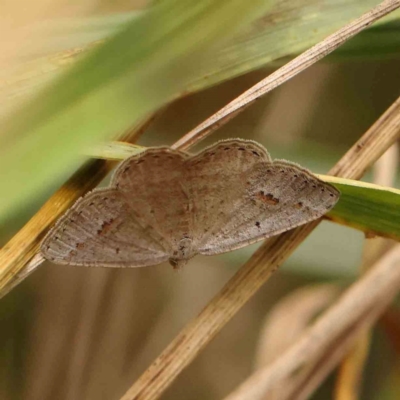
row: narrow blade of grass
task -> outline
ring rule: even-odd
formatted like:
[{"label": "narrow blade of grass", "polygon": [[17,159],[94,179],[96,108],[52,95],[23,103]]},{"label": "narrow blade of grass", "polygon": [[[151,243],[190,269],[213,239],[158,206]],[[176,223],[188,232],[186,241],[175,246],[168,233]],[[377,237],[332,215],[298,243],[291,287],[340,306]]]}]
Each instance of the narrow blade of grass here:
[{"label": "narrow blade of grass", "polygon": [[321,179],[332,184],[341,191],[341,196],[335,207],[325,216],[335,222],[350,226],[363,231],[370,236],[376,235],[383,236],[397,240],[400,240],[400,190],[381,186],[373,184],[328,176],[320,176]]}]

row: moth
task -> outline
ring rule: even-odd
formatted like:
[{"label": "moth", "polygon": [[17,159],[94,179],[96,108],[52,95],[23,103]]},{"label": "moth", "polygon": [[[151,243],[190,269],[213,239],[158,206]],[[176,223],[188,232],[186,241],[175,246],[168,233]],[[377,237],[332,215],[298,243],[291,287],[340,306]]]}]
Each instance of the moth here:
[{"label": "moth", "polygon": [[54,263],[81,266],[126,267],[141,267],[159,264],[168,260],[174,268],[180,268],[197,254],[214,255],[240,248],[289,230],[321,217],[335,205],[341,195],[337,189],[296,164],[282,160],[272,160],[266,149],[254,141],[234,139],[219,142],[195,155],[165,147],[151,148],[122,162],[116,170],[108,188],[93,190],[80,199],[59,220],[43,240],[40,250],[43,256]]}]

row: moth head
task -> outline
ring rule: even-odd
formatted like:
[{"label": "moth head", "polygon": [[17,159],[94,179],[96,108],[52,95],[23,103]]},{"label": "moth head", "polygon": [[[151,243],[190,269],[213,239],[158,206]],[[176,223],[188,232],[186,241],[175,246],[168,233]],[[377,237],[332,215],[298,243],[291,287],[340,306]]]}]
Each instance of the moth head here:
[{"label": "moth head", "polygon": [[188,263],[189,259],[178,259],[170,258],[169,261],[170,265],[172,265],[173,269],[178,271],[183,269],[184,266]]}]

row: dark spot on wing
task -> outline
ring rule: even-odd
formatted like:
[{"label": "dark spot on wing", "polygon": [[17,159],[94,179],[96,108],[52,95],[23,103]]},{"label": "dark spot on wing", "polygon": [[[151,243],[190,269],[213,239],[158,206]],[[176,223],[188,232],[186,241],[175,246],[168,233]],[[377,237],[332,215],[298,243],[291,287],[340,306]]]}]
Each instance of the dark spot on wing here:
[{"label": "dark spot on wing", "polygon": [[105,234],[109,230],[111,226],[114,221],[114,219],[110,219],[109,221],[104,221],[101,226],[101,227],[97,232],[98,235],[102,235]]},{"label": "dark spot on wing", "polygon": [[260,191],[260,192],[256,194],[257,198],[263,202],[263,203],[271,205],[276,205],[279,203],[279,199],[274,197],[271,193],[265,194],[264,191]]}]

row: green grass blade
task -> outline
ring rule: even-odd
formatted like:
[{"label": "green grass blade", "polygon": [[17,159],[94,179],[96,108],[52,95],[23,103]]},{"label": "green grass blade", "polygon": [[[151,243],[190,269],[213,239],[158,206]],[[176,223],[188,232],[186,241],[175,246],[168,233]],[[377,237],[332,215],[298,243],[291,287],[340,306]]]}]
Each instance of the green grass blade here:
[{"label": "green grass blade", "polygon": [[[313,45],[343,25],[379,3],[379,0],[333,0],[328,2],[319,0],[300,0],[293,2],[275,0],[273,6],[263,17],[235,35],[229,43],[216,51],[213,57],[213,63],[204,66],[190,82],[190,92],[202,89],[264,66],[280,58],[294,55]],[[103,17],[84,18],[72,21],[57,21],[47,35],[49,39],[42,49],[42,54],[36,54],[37,59],[21,65],[21,69],[12,76],[0,83],[0,89],[4,90],[10,98],[23,94],[39,83],[50,79],[66,63],[71,63],[82,55],[81,46],[90,46],[93,42],[104,39],[127,24],[128,17],[139,18],[141,13],[133,12]],[[398,23],[400,19],[400,10],[391,14],[338,49],[328,60],[358,58],[400,57],[399,45],[400,37]],[[63,53],[67,49],[77,51]],[[54,55],[55,51],[61,53]]]},{"label": "green grass blade", "polygon": [[145,147],[129,143],[118,141],[110,141],[112,142],[100,143],[92,147],[85,153],[89,156],[94,158],[119,161],[123,160],[129,157],[140,153],[147,149]]},{"label": "green grass blade", "polygon": [[66,74],[3,122],[0,139],[0,185],[2,192],[0,199],[0,218],[12,208],[35,195],[58,178],[65,177],[83,161],[83,157],[79,156],[80,151],[88,145],[113,136],[133,125],[147,114],[175,96],[186,87],[193,77],[199,75],[199,66],[211,61],[207,52],[210,47],[230,36],[239,26],[250,21],[269,5],[269,1],[244,2],[240,0],[203,0],[195,2],[187,0],[165,0],[125,25],[123,30],[93,51]]},{"label": "green grass blade", "polygon": [[400,190],[376,185],[363,182],[320,175],[321,179],[332,184],[341,191],[341,197],[336,205],[326,216],[332,221],[349,226],[363,231],[368,235],[377,235],[400,240]]},{"label": "green grass blade", "polygon": [[400,58],[400,20],[377,25],[364,31],[359,35],[349,41],[326,59],[328,60],[338,60],[338,61],[378,59],[391,59]]}]

